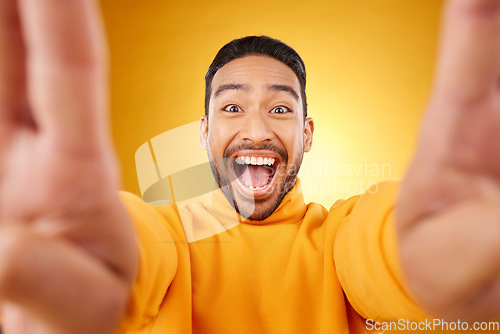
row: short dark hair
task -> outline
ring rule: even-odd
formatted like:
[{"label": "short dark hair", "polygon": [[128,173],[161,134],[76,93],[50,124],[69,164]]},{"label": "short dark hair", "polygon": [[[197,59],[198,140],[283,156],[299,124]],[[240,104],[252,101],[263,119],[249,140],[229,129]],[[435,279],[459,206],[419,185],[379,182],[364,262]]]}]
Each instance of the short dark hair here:
[{"label": "short dark hair", "polygon": [[271,38],[267,36],[249,36],[236,39],[223,46],[216,55],[207,72],[205,78],[205,115],[208,115],[208,111],[212,86],[211,85],[213,78],[217,71],[230,61],[250,55],[263,55],[271,57],[280,61],[289,67],[294,72],[298,79],[300,84],[300,93],[303,105],[304,120],[307,116],[307,105],[305,89],[306,85],[306,74],[304,62],[296,51],[292,48],[279,40]]}]

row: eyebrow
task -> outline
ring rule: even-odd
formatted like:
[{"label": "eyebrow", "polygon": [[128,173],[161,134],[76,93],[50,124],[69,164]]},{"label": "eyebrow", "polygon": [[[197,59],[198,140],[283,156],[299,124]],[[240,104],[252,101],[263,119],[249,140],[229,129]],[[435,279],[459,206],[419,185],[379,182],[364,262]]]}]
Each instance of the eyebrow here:
[{"label": "eyebrow", "polygon": [[273,85],[268,86],[268,89],[275,91],[282,91],[290,93],[297,101],[299,100],[299,96],[297,92],[290,86],[286,85],[282,85],[277,84]]},{"label": "eyebrow", "polygon": [[223,92],[229,90],[242,90],[246,91],[250,90],[250,87],[248,85],[236,83],[231,83],[227,84],[224,84],[218,87],[214,94],[214,98],[221,94]]},{"label": "eyebrow", "polygon": [[[228,84],[224,84],[218,87],[214,94],[214,98],[218,96],[225,91],[230,90],[240,90],[247,91],[251,90],[249,86],[245,84],[235,83],[230,83]],[[267,86],[267,89],[274,91],[281,92],[287,92],[291,94],[297,101],[299,100],[299,96],[298,94],[291,86],[278,84],[275,84]]]}]

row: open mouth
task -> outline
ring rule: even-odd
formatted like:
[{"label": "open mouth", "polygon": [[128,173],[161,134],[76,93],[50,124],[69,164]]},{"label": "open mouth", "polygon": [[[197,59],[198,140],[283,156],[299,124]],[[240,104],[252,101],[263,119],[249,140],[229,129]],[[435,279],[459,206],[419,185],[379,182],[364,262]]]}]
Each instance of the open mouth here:
[{"label": "open mouth", "polygon": [[279,164],[279,159],[277,156],[271,155],[256,151],[255,153],[238,154],[234,157],[233,164],[233,170],[240,186],[245,193],[250,194],[254,197],[258,197],[267,193],[271,190],[276,176]]}]

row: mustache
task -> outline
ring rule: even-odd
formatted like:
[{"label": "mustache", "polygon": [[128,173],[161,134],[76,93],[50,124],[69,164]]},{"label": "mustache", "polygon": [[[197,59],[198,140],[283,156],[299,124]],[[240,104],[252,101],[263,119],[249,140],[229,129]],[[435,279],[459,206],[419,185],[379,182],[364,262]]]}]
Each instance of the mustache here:
[{"label": "mustache", "polygon": [[238,151],[243,150],[267,150],[275,152],[280,155],[284,163],[288,163],[288,155],[286,151],[282,148],[272,143],[264,143],[259,145],[255,145],[248,143],[243,143],[233,147],[229,147],[224,151],[223,158],[229,158]]}]

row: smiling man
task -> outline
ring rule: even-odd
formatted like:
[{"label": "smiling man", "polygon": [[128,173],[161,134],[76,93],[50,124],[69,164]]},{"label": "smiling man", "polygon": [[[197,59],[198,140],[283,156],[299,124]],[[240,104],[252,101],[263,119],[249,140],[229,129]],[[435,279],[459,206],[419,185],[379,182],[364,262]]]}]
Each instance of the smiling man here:
[{"label": "smiling man", "polygon": [[214,191],[208,204],[194,202],[179,206],[151,206],[131,194],[117,195],[117,174],[106,124],[106,60],[96,6],[92,0],[1,0],[0,13],[0,304],[6,333],[56,334],[132,332],[144,333],[363,333],[380,328],[375,321],[405,323],[431,316],[449,320],[479,321],[500,316],[500,139],[500,86],[500,2],[496,0],[450,0],[445,9],[443,37],[435,86],[411,168],[402,183],[383,183],[360,196],[336,202],[328,210],[316,203],[305,204],[297,177],[304,152],[311,149],[314,123],[307,115],[304,64],[295,51],[280,41],[264,37],[248,37],[232,41],[218,53],[207,74],[205,110],[200,129],[200,144],[207,150],[212,169],[221,189]]}]

